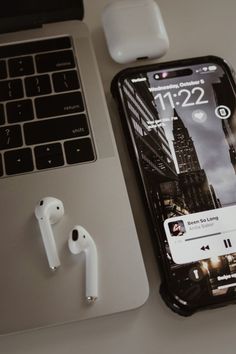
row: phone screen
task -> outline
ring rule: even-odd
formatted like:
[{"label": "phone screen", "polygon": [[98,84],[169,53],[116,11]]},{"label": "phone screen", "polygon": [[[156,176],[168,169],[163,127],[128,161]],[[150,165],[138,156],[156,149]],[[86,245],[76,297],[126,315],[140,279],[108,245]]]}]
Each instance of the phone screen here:
[{"label": "phone screen", "polygon": [[206,297],[234,296],[236,289],[236,117],[235,92],[233,82],[224,66],[216,61],[194,63],[194,59],[189,65],[161,66],[161,70],[137,71],[125,78],[122,83],[123,100],[137,154],[149,201],[154,222],[161,226],[162,231],[159,236],[163,245],[172,285],[178,289],[178,296],[184,301],[206,301]]}]

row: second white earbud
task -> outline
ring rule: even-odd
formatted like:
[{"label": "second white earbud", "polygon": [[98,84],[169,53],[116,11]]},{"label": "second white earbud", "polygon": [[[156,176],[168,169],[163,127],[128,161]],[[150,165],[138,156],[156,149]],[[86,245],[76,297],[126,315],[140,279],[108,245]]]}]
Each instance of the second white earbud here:
[{"label": "second white earbud", "polygon": [[96,244],[91,236],[82,226],[76,225],[71,232],[69,237],[68,244],[70,250],[72,254],[76,255],[82,253],[80,252],[85,252],[86,264],[86,299],[89,304],[95,302],[98,297],[98,261]]},{"label": "second white earbud", "polygon": [[62,201],[56,198],[52,197],[47,197],[40,200],[40,201],[36,206],[35,211],[35,215],[38,221],[41,234],[46,254],[48,259],[49,267],[53,270],[57,269],[60,265],[60,261],[58,255],[57,249],[53,233],[51,225],[56,223],[63,217],[64,213],[64,207]]}]

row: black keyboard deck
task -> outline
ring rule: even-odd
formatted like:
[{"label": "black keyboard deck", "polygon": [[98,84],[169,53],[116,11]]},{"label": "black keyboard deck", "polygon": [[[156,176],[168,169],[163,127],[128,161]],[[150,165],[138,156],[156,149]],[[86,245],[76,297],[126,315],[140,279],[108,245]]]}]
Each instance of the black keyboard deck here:
[{"label": "black keyboard deck", "polygon": [[61,37],[51,39],[28,42],[12,45],[0,46],[0,177],[6,177],[12,175],[32,172],[87,162],[95,160],[94,146],[90,129],[88,116],[85,107],[84,97],[79,76],[79,72],[70,37]]}]

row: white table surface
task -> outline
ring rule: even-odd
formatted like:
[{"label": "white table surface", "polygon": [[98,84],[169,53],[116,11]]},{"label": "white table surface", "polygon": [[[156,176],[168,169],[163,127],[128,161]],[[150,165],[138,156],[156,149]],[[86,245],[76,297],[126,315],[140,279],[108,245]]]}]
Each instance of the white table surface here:
[{"label": "white table surface", "polygon": [[[117,113],[109,92],[111,78],[124,67],[115,63],[110,59],[105,44],[104,36],[101,27],[100,14],[103,7],[109,0],[85,0],[85,20],[91,31],[98,62],[120,152],[134,213],[136,220],[145,263],[150,284],[150,297],[144,306],[136,310],[87,321],[39,330],[22,334],[0,337],[0,354],[72,354],[76,353],[87,354],[95,353],[102,354],[168,354],[172,353],[181,354],[223,354],[235,354],[236,320],[236,306],[232,305],[225,308],[198,313],[189,318],[183,318],[171,312],[164,304],[159,295],[159,275],[141,203],[135,182]],[[165,21],[170,41],[170,49],[168,54],[160,61],[164,61],[211,54],[226,58],[236,69],[236,0],[157,0]]]}]

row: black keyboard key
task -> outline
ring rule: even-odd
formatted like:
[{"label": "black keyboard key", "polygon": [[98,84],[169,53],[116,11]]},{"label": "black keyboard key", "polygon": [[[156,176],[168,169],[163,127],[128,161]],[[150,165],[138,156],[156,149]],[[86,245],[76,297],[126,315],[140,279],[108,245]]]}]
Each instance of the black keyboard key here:
[{"label": "black keyboard key", "polygon": [[3,174],[3,171],[2,158],[0,154],[0,176],[4,175]]},{"label": "black keyboard key", "polygon": [[7,76],[6,64],[5,61],[1,60],[0,63],[0,79],[5,79]]},{"label": "black keyboard key", "polygon": [[89,131],[88,129],[87,120],[85,115],[81,114],[82,115],[66,116],[68,117],[57,118],[29,123],[24,123],[24,129],[26,144],[29,145],[40,144],[52,141],[56,141],[78,137],[88,135]]},{"label": "black keyboard key", "polygon": [[18,125],[11,125],[13,126],[9,126],[0,128],[0,150],[10,149],[22,146],[23,142],[22,140],[21,127]]},{"label": "black keyboard key", "polygon": [[28,57],[23,57],[19,58],[9,59],[8,63],[9,69],[9,73],[11,77],[15,77],[27,75],[31,75],[34,73],[34,69],[33,58],[30,56],[26,56]]},{"label": "black keyboard key", "polygon": [[11,102],[7,103],[6,106],[7,115],[7,119],[9,123],[14,123],[26,121],[34,119],[33,107],[32,102],[31,100],[20,100],[22,101]]},{"label": "black keyboard key", "polygon": [[5,101],[10,100],[19,99],[23,97],[23,88],[22,81],[19,79],[16,80],[0,81],[0,101]]},{"label": "black keyboard key", "polygon": [[35,106],[38,119],[39,118],[43,118],[62,115],[75,113],[82,112],[84,109],[82,97],[80,92],[73,92],[65,94],[57,95],[53,95],[46,97],[42,97],[35,99]]},{"label": "black keyboard key", "polygon": [[5,123],[4,108],[3,104],[0,104],[0,125],[3,125]]},{"label": "black keyboard key", "polygon": [[24,149],[16,150],[5,152],[4,156],[6,172],[7,175],[11,175],[15,174],[28,172],[33,171],[34,167],[33,162],[32,153],[30,148],[26,148]]},{"label": "black keyboard key", "polygon": [[69,48],[71,47],[71,41],[69,37],[58,37],[60,38],[55,38],[51,39],[35,41],[29,42],[29,41],[22,43],[12,45],[0,46],[0,58],[7,58],[17,56],[26,55],[43,52]]},{"label": "black keyboard key", "polygon": [[38,146],[34,148],[36,163],[37,169],[46,169],[60,166],[64,165],[64,161],[62,149],[60,142],[55,144],[52,144],[48,145]]},{"label": "black keyboard key", "polygon": [[47,94],[51,93],[51,87],[49,75],[41,75],[39,76],[35,76],[26,78],[25,81],[26,94],[30,97],[35,96]]},{"label": "black keyboard key", "polygon": [[54,73],[52,76],[53,80],[54,90],[57,92],[61,92],[66,91],[75,90],[79,88],[79,83],[77,74],[78,73],[74,70],[70,71],[62,72],[58,73]]},{"label": "black keyboard key", "polygon": [[60,51],[52,53],[42,54],[36,55],[36,58],[35,56],[37,71],[40,73],[70,69],[75,67],[75,63],[73,53],[70,49],[65,51]]},{"label": "black keyboard key", "polygon": [[67,163],[70,164],[80,163],[84,162],[93,161],[95,158],[92,145],[91,140],[90,138],[83,138],[85,139],[81,139],[69,141],[65,142],[64,145]]}]

